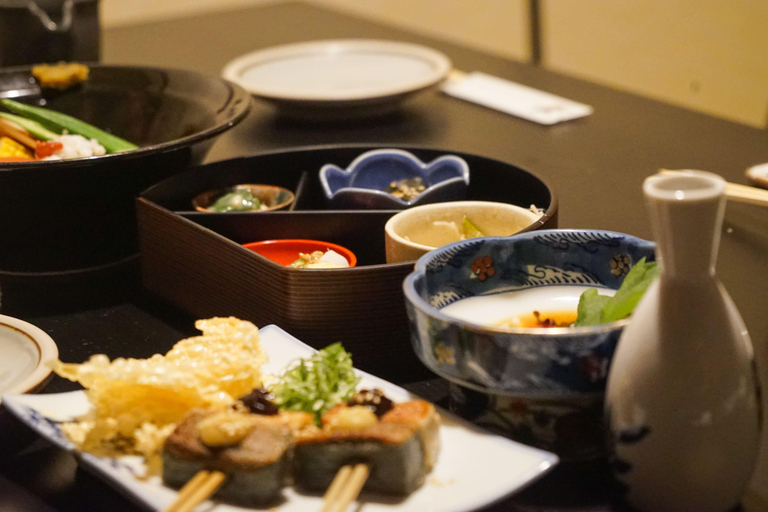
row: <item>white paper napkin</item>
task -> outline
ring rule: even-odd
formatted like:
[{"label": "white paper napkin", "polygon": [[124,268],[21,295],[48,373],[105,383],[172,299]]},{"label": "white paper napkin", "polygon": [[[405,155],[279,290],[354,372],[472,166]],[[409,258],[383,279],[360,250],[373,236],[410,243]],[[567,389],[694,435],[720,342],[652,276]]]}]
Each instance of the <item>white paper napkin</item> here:
[{"label": "white paper napkin", "polygon": [[444,92],[452,96],[535,122],[545,125],[550,125],[590,115],[594,112],[591,106],[574,101],[504,79],[480,72],[472,72],[468,74],[456,72],[440,87]]}]

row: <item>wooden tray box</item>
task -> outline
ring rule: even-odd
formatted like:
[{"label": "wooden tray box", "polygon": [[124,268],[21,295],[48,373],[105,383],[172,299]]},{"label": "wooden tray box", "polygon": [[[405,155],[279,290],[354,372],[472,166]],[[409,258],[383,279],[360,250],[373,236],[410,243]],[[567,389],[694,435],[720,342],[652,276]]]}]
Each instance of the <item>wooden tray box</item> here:
[{"label": "wooden tray box", "polygon": [[[322,164],[331,163],[344,167],[363,152],[374,148],[367,146],[338,146],[274,153],[224,161],[197,167],[164,181],[144,192],[137,202],[143,283],[147,288],[200,318],[216,316],[237,316],[261,326],[275,324],[317,349],[340,340],[353,356],[357,367],[391,380],[412,380],[434,376],[417,359],[410,346],[402,283],[414,263],[385,264],[384,223],[398,211],[327,210],[317,175]],[[557,202],[551,190],[539,178],[509,164],[467,154],[452,152],[468,160],[471,176],[467,199],[493,200],[527,206],[535,204],[547,212],[536,228],[555,228],[557,223]],[[352,250],[359,259],[356,268],[329,270],[301,270],[285,268],[241,246],[248,242],[281,238],[310,238],[336,243]],[[192,211],[191,198],[203,191],[239,183],[263,183],[283,186],[297,192],[294,210],[263,213],[204,213]],[[405,147],[426,162],[448,152]]]}]

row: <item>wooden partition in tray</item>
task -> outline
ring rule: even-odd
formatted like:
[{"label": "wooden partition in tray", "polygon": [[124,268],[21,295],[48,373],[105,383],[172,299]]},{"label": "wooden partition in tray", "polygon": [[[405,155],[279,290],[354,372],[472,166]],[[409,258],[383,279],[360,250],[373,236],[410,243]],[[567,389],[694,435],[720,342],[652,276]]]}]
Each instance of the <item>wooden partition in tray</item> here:
[{"label": "wooden partition in tray", "polygon": [[[432,377],[412,351],[402,287],[403,279],[413,270],[413,263],[385,264],[384,224],[397,210],[328,210],[318,177],[319,168],[327,162],[346,167],[354,158],[375,147],[346,145],[285,151],[229,160],[196,167],[164,181],[145,191],[137,201],[143,285],[200,318],[215,316],[237,316],[261,326],[275,324],[317,349],[339,340],[352,353],[356,367],[398,382]],[[498,201],[526,207],[534,204],[546,213],[532,229],[557,227],[557,203],[554,193],[541,179],[510,164],[464,153],[397,146],[428,162],[448,152],[463,157],[470,166],[470,184],[466,199]],[[324,270],[302,270],[283,267],[241,246],[248,242],[285,238],[310,238],[339,244],[352,250],[359,260],[355,268]],[[291,210],[260,213],[205,213],[193,211],[191,200],[199,192],[241,183],[277,184],[295,191],[296,199]]]}]

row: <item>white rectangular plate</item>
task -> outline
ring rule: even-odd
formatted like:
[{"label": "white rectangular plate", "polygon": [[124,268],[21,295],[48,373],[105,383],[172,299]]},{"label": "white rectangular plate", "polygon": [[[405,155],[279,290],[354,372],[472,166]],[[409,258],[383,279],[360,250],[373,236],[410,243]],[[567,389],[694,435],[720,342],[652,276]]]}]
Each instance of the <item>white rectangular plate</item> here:
[{"label": "white rectangular plate", "polygon": [[[365,512],[387,511],[410,512],[457,512],[479,508],[499,500],[520,489],[552,468],[559,461],[556,455],[526,446],[486,432],[441,410],[442,421],[440,435],[441,449],[437,463],[422,487],[404,499],[374,497],[363,493],[358,500],[363,503]],[[74,447],[61,432],[57,422],[71,419],[86,412],[90,406],[83,390],[68,393],[31,395],[3,395],[3,405],[42,436],[64,449],[73,451]],[[136,476],[144,473],[143,459],[136,457],[125,457],[118,459],[101,458],[82,452],[79,458],[84,467],[92,471],[134,501],[152,509],[162,509],[173,501],[178,492],[164,486],[159,477],[139,480]],[[311,356],[314,350],[276,326],[270,325],[260,329],[261,343],[269,358],[263,373],[277,375],[294,359]],[[283,492],[284,501],[269,511],[292,512],[319,510],[322,504],[321,496],[303,494],[288,486]],[[364,372],[358,372],[362,378],[360,386],[364,388],[378,387],[395,402],[415,398],[404,389]],[[213,512],[249,510],[226,504],[209,503],[204,509]]]}]

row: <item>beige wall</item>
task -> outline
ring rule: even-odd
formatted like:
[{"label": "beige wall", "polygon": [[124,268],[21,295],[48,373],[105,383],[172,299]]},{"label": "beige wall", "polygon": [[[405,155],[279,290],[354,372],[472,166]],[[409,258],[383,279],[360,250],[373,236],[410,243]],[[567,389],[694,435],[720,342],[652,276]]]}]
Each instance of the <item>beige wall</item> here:
[{"label": "beige wall", "polygon": [[[766,127],[768,113],[768,0],[559,0],[541,0],[543,64],[551,69],[753,126]],[[303,0],[318,5],[343,11],[458,43],[486,52],[521,61],[530,59],[528,0]],[[102,22],[105,27],[179,16],[283,0],[102,0]]]},{"label": "beige wall", "polygon": [[100,0],[100,13],[102,26],[106,28],[137,23],[145,21],[158,20],[191,15],[217,10],[229,9],[258,4],[274,2],[283,0]]},{"label": "beige wall", "polygon": [[[304,0],[320,6],[346,12],[422,33],[438,38],[457,42],[484,51],[523,61],[529,60],[529,27],[527,0]],[[101,0],[101,17],[104,28],[151,20],[198,14],[205,11],[229,9],[281,0]]]},{"label": "beige wall", "polygon": [[768,113],[768,0],[742,0],[735,2],[720,0],[584,0],[575,1],[542,0],[543,62],[549,68],[753,126],[764,127]]},{"label": "beige wall", "polygon": [[522,61],[528,61],[530,56],[528,4],[527,0],[306,0],[312,3],[341,10],[429,35],[436,38],[454,41],[482,51]]}]

